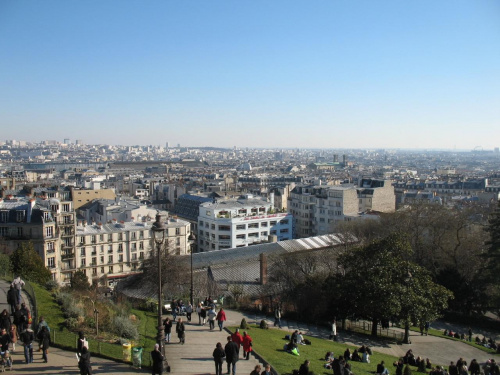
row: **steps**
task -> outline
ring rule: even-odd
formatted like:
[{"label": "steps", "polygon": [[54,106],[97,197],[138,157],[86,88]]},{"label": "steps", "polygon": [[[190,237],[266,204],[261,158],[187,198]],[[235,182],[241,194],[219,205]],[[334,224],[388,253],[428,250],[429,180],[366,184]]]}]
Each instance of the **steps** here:
[{"label": "steps", "polygon": [[[165,351],[168,362],[171,368],[171,373],[180,375],[184,374],[195,375],[215,374],[215,366],[212,355],[217,343],[220,342],[224,348],[227,341],[228,332],[224,330],[220,331],[216,324],[214,331],[209,330],[208,323],[204,326],[199,326],[197,316],[193,314],[194,319],[191,324],[185,321],[185,332],[186,338],[184,346],[180,344],[175,331],[175,324],[172,328],[172,338],[171,343],[166,344]],[[256,358],[251,355],[249,360],[242,359],[243,353],[242,348],[240,348],[240,359],[236,365],[236,370],[237,374],[249,374],[259,362]],[[232,326],[239,325],[239,321],[233,320],[229,315],[226,324]],[[223,364],[223,373],[227,372],[227,365],[225,361]]]}]

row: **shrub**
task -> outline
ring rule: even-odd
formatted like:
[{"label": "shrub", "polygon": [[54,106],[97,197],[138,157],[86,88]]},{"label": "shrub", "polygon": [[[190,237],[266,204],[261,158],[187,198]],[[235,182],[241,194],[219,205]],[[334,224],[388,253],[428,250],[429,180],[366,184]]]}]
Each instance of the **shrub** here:
[{"label": "shrub", "polygon": [[53,280],[49,280],[45,285],[45,288],[49,291],[54,291],[58,289],[59,287],[59,285],[57,281]]},{"label": "shrub", "polygon": [[116,316],[113,321],[114,328],[114,332],[121,337],[128,339],[138,340],[139,335],[138,330],[136,325],[127,317],[121,316]]},{"label": "shrub", "polygon": [[81,317],[83,318],[84,316],[84,312],[82,308],[74,304],[72,304],[70,305],[63,310],[65,310],[64,313],[67,318],[73,318],[77,319]]},{"label": "shrub", "polygon": [[261,320],[260,324],[260,328],[263,329],[268,329],[268,325],[266,321],[265,320]]},{"label": "shrub", "polygon": [[250,329],[250,327],[247,323],[245,318],[244,317],[241,321],[240,325],[240,329],[242,329],[246,330]]},{"label": "shrub", "polygon": [[69,329],[75,329],[79,324],[77,319],[76,318],[68,317],[64,322],[65,326]]}]

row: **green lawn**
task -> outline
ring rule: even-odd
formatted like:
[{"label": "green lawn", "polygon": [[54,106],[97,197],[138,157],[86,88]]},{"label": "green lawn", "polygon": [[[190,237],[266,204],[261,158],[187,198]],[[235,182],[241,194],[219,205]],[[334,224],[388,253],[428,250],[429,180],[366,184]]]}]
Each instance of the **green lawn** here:
[{"label": "green lawn", "polygon": [[[496,354],[496,351],[492,349],[487,348],[482,345],[479,345],[474,342],[475,341],[471,342],[448,336],[444,336],[442,330],[438,330],[430,328],[428,331],[428,334],[434,336],[440,337],[446,339],[458,341],[462,342],[466,344],[474,347],[490,354]],[[411,331],[418,332],[421,330],[417,327],[410,327]],[[474,341],[475,337],[473,334],[473,339]]]},{"label": "green lawn", "polygon": [[[287,342],[284,338],[288,332],[277,329],[270,329],[266,330],[260,329],[258,325],[250,325],[251,329],[247,331],[253,340],[253,346],[254,350],[276,369],[279,374],[290,374],[293,369],[298,369],[306,359],[310,359],[310,370],[317,374],[332,374],[332,370],[324,369],[324,359],[326,352],[331,351],[337,356],[342,355],[348,346],[353,353],[355,347],[314,337],[303,336],[312,342],[312,345],[299,345],[300,356],[293,355],[284,351],[283,347]],[[390,372],[394,372],[393,363],[398,359],[392,356],[374,352],[371,357],[371,364],[356,362],[351,362],[352,366],[352,371],[357,375],[373,375],[376,369],[376,365],[383,360]],[[237,327],[230,327],[231,332]]]}]

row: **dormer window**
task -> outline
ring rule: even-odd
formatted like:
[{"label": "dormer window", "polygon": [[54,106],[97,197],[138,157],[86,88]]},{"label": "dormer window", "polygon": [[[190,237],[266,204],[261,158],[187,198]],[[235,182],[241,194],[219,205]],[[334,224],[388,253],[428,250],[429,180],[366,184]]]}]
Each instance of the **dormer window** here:
[{"label": "dormer window", "polygon": [[17,222],[20,222],[24,221],[25,216],[25,212],[24,210],[20,210],[16,212],[16,218]]}]

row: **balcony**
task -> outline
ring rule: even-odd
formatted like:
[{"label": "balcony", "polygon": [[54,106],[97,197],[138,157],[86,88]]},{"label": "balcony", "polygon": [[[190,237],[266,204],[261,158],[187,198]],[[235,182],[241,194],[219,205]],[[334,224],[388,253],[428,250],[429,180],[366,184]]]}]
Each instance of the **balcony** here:
[{"label": "balcony", "polygon": [[61,254],[61,259],[63,260],[70,259],[75,257],[75,253],[71,251],[72,252],[66,252]]}]

